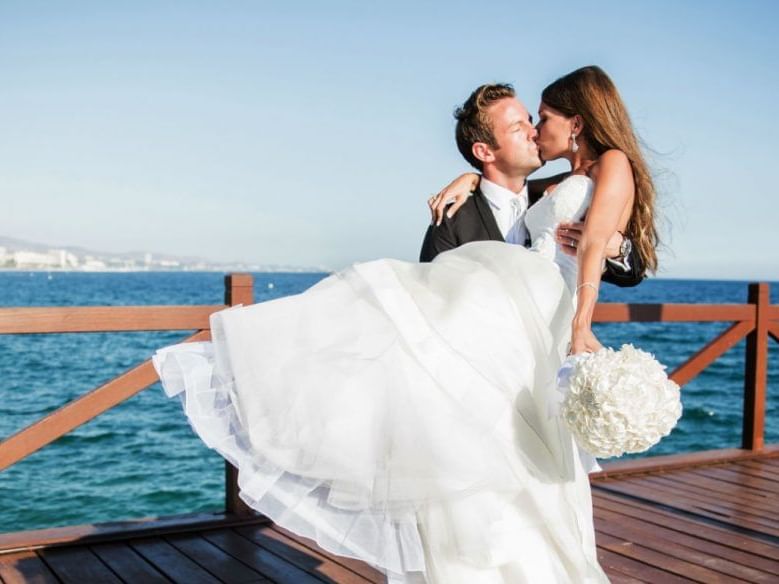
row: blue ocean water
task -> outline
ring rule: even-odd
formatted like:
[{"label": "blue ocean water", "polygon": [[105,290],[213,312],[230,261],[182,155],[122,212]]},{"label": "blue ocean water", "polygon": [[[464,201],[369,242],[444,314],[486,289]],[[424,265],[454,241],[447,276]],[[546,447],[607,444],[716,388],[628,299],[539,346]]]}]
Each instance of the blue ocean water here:
[{"label": "blue ocean water", "polygon": [[[0,532],[222,509],[223,503],[224,463],[196,438],[182,415],[178,401],[167,399],[157,384],[0,473]],[[187,332],[149,332],[34,335],[0,335],[0,437],[6,437],[150,357],[155,349],[186,338]],[[56,273],[0,272],[0,306],[219,304],[225,292],[222,273]],[[646,455],[739,446],[741,433],[744,356],[744,342],[739,343],[683,389],[684,416],[676,430]],[[652,352],[672,370],[729,325],[725,323],[619,323],[596,325],[596,333],[604,344],[616,346],[628,341]],[[627,291],[604,285],[601,300],[609,302],[745,303],[747,283],[728,281],[652,280]],[[259,301],[302,292],[326,274],[255,274],[255,301]],[[766,427],[766,442],[779,443],[779,344],[770,341],[769,386]],[[779,284],[772,285],[772,303],[779,303]]]}]

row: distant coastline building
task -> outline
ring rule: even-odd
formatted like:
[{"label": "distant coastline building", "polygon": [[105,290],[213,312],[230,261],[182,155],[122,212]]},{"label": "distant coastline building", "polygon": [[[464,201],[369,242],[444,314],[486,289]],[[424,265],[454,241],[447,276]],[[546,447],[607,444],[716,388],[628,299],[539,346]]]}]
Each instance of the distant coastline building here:
[{"label": "distant coastline building", "polygon": [[170,260],[158,260],[157,264],[160,268],[167,269],[178,269],[182,267],[180,261]]},{"label": "distant coastline building", "polygon": [[63,249],[53,249],[46,252],[24,251],[16,251],[9,254],[3,254],[3,264],[18,268],[43,268],[60,269],[75,268],[79,266],[79,261],[76,255]]},{"label": "distant coastline building", "polygon": [[86,271],[102,271],[106,270],[107,266],[105,262],[92,256],[88,255],[84,257],[84,262],[81,268]]}]

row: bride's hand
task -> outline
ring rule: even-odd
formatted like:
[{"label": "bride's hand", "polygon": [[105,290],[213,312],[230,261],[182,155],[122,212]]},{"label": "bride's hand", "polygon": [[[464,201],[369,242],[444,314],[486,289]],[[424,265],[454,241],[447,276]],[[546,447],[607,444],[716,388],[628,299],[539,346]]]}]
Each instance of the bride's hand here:
[{"label": "bride's hand", "polygon": [[[467,200],[479,183],[480,175],[473,173],[467,173],[458,177],[437,194],[428,199],[428,205],[431,211],[432,222],[440,226],[445,210],[448,218],[451,218]],[[453,204],[446,210],[448,204],[453,201]]]},{"label": "bride's hand", "polygon": [[590,352],[594,352],[604,347],[601,344],[589,328],[578,329],[574,328],[572,334],[570,354],[575,355]]}]

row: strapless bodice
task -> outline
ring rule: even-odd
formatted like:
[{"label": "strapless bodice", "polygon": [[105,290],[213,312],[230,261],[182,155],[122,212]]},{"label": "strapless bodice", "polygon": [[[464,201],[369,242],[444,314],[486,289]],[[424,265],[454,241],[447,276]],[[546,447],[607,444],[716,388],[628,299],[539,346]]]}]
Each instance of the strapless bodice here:
[{"label": "strapless bodice", "polygon": [[531,249],[552,261],[558,265],[570,290],[575,286],[577,274],[577,262],[575,257],[565,254],[555,239],[556,228],[562,222],[580,221],[592,201],[593,181],[585,175],[572,175],[560,183],[551,193],[543,197],[527,211],[525,222],[531,237]]}]

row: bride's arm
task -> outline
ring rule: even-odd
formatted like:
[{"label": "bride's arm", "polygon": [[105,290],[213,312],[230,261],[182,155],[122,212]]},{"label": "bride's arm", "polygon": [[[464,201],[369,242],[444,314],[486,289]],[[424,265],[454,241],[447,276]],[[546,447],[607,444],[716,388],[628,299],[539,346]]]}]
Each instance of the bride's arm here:
[{"label": "bride's arm", "polygon": [[[440,225],[445,211],[450,219],[477,188],[480,180],[480,175],[475,173],[466,173],[458,177],[437,194],[428,199],[428,205],[430,209],[432,217],[432,222],[436,225]],[[447,211],[446,209],[447,205],[453,200],[454,202]]]},{"label": "bride's arm", "polygon": [[592,201],[578,249],[578,256],[579,269],[577,309],[572,323],[572,340],[571,352],[575,354],[599,349],[601,345],[592,333],[592,317],[597,299],[607,244],[613,233],[620,228],[619,222],[627,206],[631,203],[635,187],[631,168],[628,158],[619,150],[609,150],[602,155],[597,164],[597,173],[594,177],[595,185]]}]

